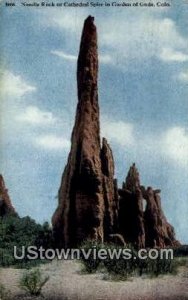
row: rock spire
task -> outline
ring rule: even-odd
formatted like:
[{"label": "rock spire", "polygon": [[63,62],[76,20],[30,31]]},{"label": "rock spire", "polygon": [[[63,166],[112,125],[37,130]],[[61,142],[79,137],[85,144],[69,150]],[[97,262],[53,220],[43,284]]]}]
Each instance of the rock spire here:
[{"label": "rock spire", "polygon": [[69,154],[68,161],[63,174],[61,185],[59,191],[59,202],[58,207],[52,219],[55,239],[65,246],[72,246],[80,243],[86,239],[92,239],[100,241],[104,241],[104,235],[110,234],[114,225],[114,215],[118,212],[114,202],[114,195],[118,193],[115,189],[113,176],[114,174],[114,164],[111,150],[105,138],[101,150],[99,115],[98,92],[97,82],[98,76],[98,62],[97,33],[93,17],[90,16],[85,20],[82,34],[77,65],[77,79],[78,101],[74,126],[71,139],[71,149]]},{"label": "rock spire", "polygon": [[[140,176],[135,164],[132,165],[124,182],[122,188],[118,190],[117,182],[114,178],[114,163],[112,151],[106,139],[104,137],[101,144],[97,79],[98,81],[98,57],[97,34],[96,28],[93,17],[89,16],[84,22],[77,65],[77,88],[78,100],[74,126],[71,138],[71,147],[66,166],[63,173],[58,195],[58,206],[52,218],[53,230],[56,244],[61,247],[72,247],[78,245],[88,239],[102,242],[104,241],[117,243],[125,246],[125,242],[133,244],[136,248],[174,246],[178,245],[175,236],[173,227],[168,223],[161,207],[161,202],[159,194],[159,190],[154,190],[150,187],[146,189],[140,184]],[[147,204],[145,210],[143,204],[144,198]]]}]

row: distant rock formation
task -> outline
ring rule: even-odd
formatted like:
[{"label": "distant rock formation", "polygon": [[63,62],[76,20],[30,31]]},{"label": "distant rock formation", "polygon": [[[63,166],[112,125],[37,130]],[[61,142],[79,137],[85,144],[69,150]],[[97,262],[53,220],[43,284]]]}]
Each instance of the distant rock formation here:
[{"label": "distant rock formation", "polygon": [[[158,247],[162,248],[170,246],[178,246],[179,242],[175,238],[175,233],[173,227],[168,223],[161,207],[160,190],[154,190],[150,187],[146,188],[140,185],[140,179],[138,171],[134,163],[128,173],[125,183],[123,183],[123,188],[119,190],[120,199],[119,220],[120,228],[120,232],[123,236],[126,242],[134,244],[137,248],[152,247]],[[146,202],[145,212],[143,208],[143,203],[144,199]]]},{"label": "distant rock formation", "polygon": [[135,164],[133,164],[128,173],[126,180],[123,184],[123,188],[119,190],[120,199],[119,206],[119,220],[120,232],[123,236],[126,242],[134,245],[139,248],[145,248],[145,234],[144,221],[143,202],[143,198],[140,185],[140,180],[138,171],[136,168]]},{"label": "distant rock formation", "polygon": [[147,203],[146,208],[144,214],[145,223],[146,241],[146,246],[149,247],[157,247],[155,246],[162,248],[170,246],[172,247],[179,246],[180,244],[175,238],[175,232],[173,226],[168,223],[161,206],[160,190],[153,190],[152,187],[148,187],[147,190],[143,189],[143,196]]},{"label": "distant rock formation", "polygon": [[8,190],[5,185],[4,179],[2,175],[0,175],[0,217],[3,217],[8,215],[11,214],[17,215],[15,210],[13,206],[12,205],[11,200],[8,193]]},{"label": "distant rock formation", "polygon": [[[77,66],[77,78],[78,100],[74,127],[72,132],[71,143],[71,149],[68,157],[68,161],[63,174],[58,196],[58,206],[52,218],[53,232],[57,246],[62,247],[72,247],[81,243],[85,240],[89,239],[104,242],[102,241],[114,242],[120,245],[125,245],[125,242],[133,244],[136,248],[174,246],[178,244],[176,240],[173,228],[167,221],[162,210],[160,201],[159,190],[155,191],[151,188],[146,189],[141,186],[139,174],[134,163],[130,169],[121,189],[118,190],[117,182],[114,178],[114,163],[112,151],[106,139],[103,138],[101,147],[99,113],[97,80],[98,76],[98,63],[97,34],[93,16],[89,16],[85,21],[82,34],[79,54]],[[143,198],[147,202],[146,209],[143,208]]]},{"label": "distant rock formation", "polygon": [[117,213],[117,208],[114,199],[117,194],[117,189],[115,186],[113,177],[114,173],[114,164],[111,150],[106,140],[103,140],[103,145],[101,150],[100,137],[99,112],[97,79],[98,75],[98,65],[97,34],[93,16],[89,16],[85,21],[82,34],[77,68],[78,102],[75,123],[72,134],[70,151],[67,164],[64,171],[61,184],[59,191],[59,205],[52,219],[54,234],[56,240],[61,244],[65,246],[72,246],[80,243],[86,239],[94,239],[100,241],[104,241],[104,236],[113,232],[114,220]]}]

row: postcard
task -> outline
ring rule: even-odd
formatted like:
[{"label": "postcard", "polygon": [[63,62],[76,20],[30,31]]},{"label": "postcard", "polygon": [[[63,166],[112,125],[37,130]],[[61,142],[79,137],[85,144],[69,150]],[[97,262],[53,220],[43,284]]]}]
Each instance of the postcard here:
[{"label": "postcard", "polygon": [[147,300],[188,299],[188,220],[188,118],[188,0],[151,1],[121,0],[68,0],[40,1],[0,0],[0,47],[1,51],[0,80],[0,113],[0,266],[0,299],[28,299],[75,300],[98,299]]}]

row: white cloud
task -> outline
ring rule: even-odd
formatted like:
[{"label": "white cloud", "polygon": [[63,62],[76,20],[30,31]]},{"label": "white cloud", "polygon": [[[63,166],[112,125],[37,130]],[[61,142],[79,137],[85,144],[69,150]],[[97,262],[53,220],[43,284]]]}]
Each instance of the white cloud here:
[{"label": "white cloud", "polygon": [[106,54],[102,55],[99,55],[99,62],[104,64],[108,64],[112,63],[112,57],[110,55]]},{"label": "white cloud", "polygon": [[185,72],[181,72],[178,77],[179,80],[183,82],[188,82],[188,71],[183,71]]},{"label": "white cloud", "polygon": [[[134,144],[134,150],[138,155],[143,152],[143,155],[147,155],[148,159],[152,160],[154,164],[157,160],[157,156],[161,160],[167,163],[167,162],[172,163],[176,166],[183,168],[188,166],[188,131],[186,128],[179,126],[174,126],[167,128],[164,132],[158,133],[154,132],[153,134],[148,135],[143,132],[136,137]],[[137,131],[135,128],[135,132]]]},{"label": "white cloud", "polygon": [[45,27],[47,26],[54,27],[65,30],[69,31],[71,33],[77,33],[79,28],[81,29],[83,25],[83,21],[87,16],[87,11],[86,14],[80,10],[78,13],[78,9],[74,10],[72,9],[62,10],[54,7],[53,11],[45,10],[46,11],[40,10],[38,12],[40,15],[40,20]]},{"label": "white cloud", "polygon": [[16,119],[21,122],[30,124],[35,125],[50,125],[55,123],[56,119],[51,112],[43,111],[38,108],[39,107],[33,106],[30,106],[26,107],[25,111],[21,112],[17,117],[16,115]]},{"label": "white cloud", "polygon": [[60,150],[64,149],[66,150],[70,148],[70,142],[69,140],[52,134],[53,135],[44,135],[40,136],[35,139],[35,144],[40,147],[47,150]]},{"label": "white cloud", "polygon": [[[173,49],[173,56],[174,54],[177,62],[178,58],[180,61],[180,53],[182,60],[183,51],[186,51],[188,44],[188,40],[186,39],[178,32],[176,24],[174,21],[168,18],[158,18],[154,16],[142,15],[142,14],[136,18],[134,16],[126,18],[121,18],[117,21],[112,18],[109,20],[105,20],[101,27],[99,27],[100,35],[99,33],[100,43],[104,46],[106,46],[113,51],[113,56],[115,64],[121,65],[122,63],[126,64],[130,62],[135,60],[138,62],[141,60],[146,59],[151,57],[155,57],[161,59],[161,54],[163,50],[168,48]],[[182,52],[178,53],[180,52],[176,49],[182,49]]]},{"label": "white cloud", "polygon": [[76,61],[77,59],[78,58],[74,55],[68,54],[62,51],[56,50],[52,51],[51,52],[51,53],[62,58],[66,60],[72,61]]},{"label": "white cloud", "polygon": [[172,62],[183,62],[188,61],[188,54],[182,53],[184,52],[174,50],[169,48],[163,48],[161,54],[160,53],[160,57],[163,61]]},{"label": "white cloud", "polygon": [[132,124],[126,123],[122,121],[114,121],[109,119],[105,116],[102,117],[101,128],[102,136],[106,137],[109,141],[114,142],[122,146],[128,146],[133,144],[134,143],[133,126]]},{"label": "white cloud", "polygon": [[153,160],[154,157],[158,156],[165,160],[175,164],[180,167],[184,167],[188,165],[188,129],[178,126],[176,126],[169,128],[164,132],[160,134],[153,133],[152,135],[148,135],[143,133],[142,131],[142,135],[138,134],[139,131],[135,128],[133,124],[122,122],[124,121],[118,121],[116,122],[107,118],[106,116],[102,116],[101,129],[102,133],[101,135],[105,137],[111,142],[117,143],[120,146],[126,146],[126,149],[131,151],[132,147],[134,147],[134,153],[132,153],[132,156],[138,159],[140,158],[136,156],[143,152],[143,155],[147,155],[148,159]]},{"label": "white cloud", "polygon": [[[108,49],[108,58],[101,58],[101,62],[107,63],[111,63],[122,68],[123,66],[135,61],[139,62],[144,59],[155,57],[166,61],[165,50],[163,49],[172,49],[173,53],[172,54],[176,62],[188,60],[186,52],[188,47],[188,39],[182,36],[176,24],[176,22],[169,18],[165,17],[165,8],[161,9],[155,9],[136,11],[131,10],[127,11],[117,10],[121,17],[117,18],[117,14],[112,14],[103,16],[103,14],[98,14],[95,22],[97,26],[98,32],[99,43],[101,51]],[[90,12],[87,8],[80,10],[72,8],[60,12],[57,8],[50,12],[46,12],[40,11],[41,16],[40,17],[41,23],[47,26],[51,26],[67,32],[67,36],[74,35],[73,40],[69,40],[70,49],[77,49],[77,43],[79,43],[80,36],[84,21]]]},{"label": "white cloud", "polygon": [[[164,10],[158,10],[154,9],[149,11],[143,10],[138,12],[134,10],[134,13],[121,12],[121,17],[117,19],[117,15],[106,15],[105,18],[100,15],[98,15],[95,22],[97,26],[100,49],[99,53],[108,49],[108,56],[101,57],[101,62],[107,63],[111,63],[122,68],[126,63],[126,65],[132,62],[138,62],[153,57],[166,61],[174,61],[178,62],[187,60],[188,39],[182,36],[178,29],[176,22],[169,18],[164,18],[163,16]],[[41,18],[42,22],[45,22],[45,26],[52,26],[64,30],[70,35],[74,35],[73,39],[74,43],[70,38],[69,43],[72,49],[77,49],[77,43],[79,43],[80,35],[83,25],[85,19],[89,13],[87,9],[83,10],[72,9],[61,12],[57,10],[52,10],[54,11],[49,13],[39,12],[43,14]],[[166,59],[167,49],[171,49],[169,60]],[[73,55],[72,60],[77,58]]]},{"label": "white cloud", "polygon": [[[99,35],[100,43],[103,47],[107,47],[113,52],[113,61],[116,66],[122,67],[134,61],[140,62],[146,59],[153,57],[160,59],[166,59],[167,49],[171,50],[170,54],[171,58],[177,62],[187,59],[186,53],[188,45],[188,40],[181,36],[177,29],[176,24],[174,21],[168,18],[160,19],[152,16],[140,15],[137,19],[135,24],[135,17],[122,18],[117,21],[112,18],[109,20],[105,20],[103,24],[99,28]],[[176,49],[183,49],[180,51]]]},{"label": "white cloud", "polygon": [[167,131],[163,136],[162,141],[162,145],[164,153],[171,159],[175,162],[181,164],[179,165],[183,165],[188,164],[188,132],[185,128],[176,126],[178,127],[169,128]]},{"label": "white cloud", "polygon": [[[65,51],[59,50],[55,50],[51,51],[51,54],[58,56],[61,58],[66,59],[64,60],[73,61],[71,62],[77,61],[77,56],[75,55],[70,54],[63,52]],[[102,55],[99,55],[99,62],[104,64],[108,64],[112,62],[112,59],[110,55],[106,54]]]},{"label": "white cloud", "polygon": [[16,75],[9,71],[3,71],[1,75],[1,92],[3,96],[21,97],[22,96],[27,93],[30,92],[36,91],[36,87],[33,86],[26,82],[25,81],[20,75]]},{"label": "white cloud", "polygon": [[166,163],[172,163],[176,166],[182,168],[188,166],[188,132],[186,128],[179,126],[174,126],[167,129],[163,132],[161,134],[155,133],[151,135],[147,136],[147,135],[143,133],[138,140],[135,140],[134,148],[137,153],[140,153],[140,151],[149,158],[155,163],[157,156]]},{"label": "white cloud", "polygon": [[60,27],[61,28],[65,29],[69,29],[71,31],[76,32],[78,27],[82,27],[84,18],[85,17],[81,14],[80,13],[78,14],[75,12],[71,11],[71,13],[66,12],[64,11],[63,13],[58,11],[53,15],[51,15],[51,22]]}]

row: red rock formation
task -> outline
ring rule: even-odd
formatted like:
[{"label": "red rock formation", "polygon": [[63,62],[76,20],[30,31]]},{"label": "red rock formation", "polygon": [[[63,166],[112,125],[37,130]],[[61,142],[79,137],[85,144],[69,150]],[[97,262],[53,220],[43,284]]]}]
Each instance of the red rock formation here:
[{"label": "red rock formation", "polygon": [[8,193],[8,190],[5,185],[4,179],[2,175],[0,175],[0,215],[1,217],[5,216],[9,214],[16,214],[14,207],[12,205],[11,200]]},{"label": "red rock formation", "polygon": [[178,246],[179,242],[175,239],[175,235],[174,228],[168,223],[161,206],[160,190],[154,190],[150,187],[148,187],[147,190],[143,190],[143,197],[146,199],[147,203],[144,215],[145,221],[146,242],[146,246],[149,247],[161,247],[159,248]]},{"label": "red rock formation", "polygon": [[140,189],[140,176],[135,164],[135,162],[130,168],[127,175],[125,182],[124,184],[123,182],[123,188],[126,190],[128,190],[134,193],[139,189]]},{"label": "red rock formation", "polygon": [[100,144],[100,135],[99,114],[97,81],[98,69],[97,35],[93,17],[89,16],[85,21],[81,39],[80,49],[77,68],[78,102],[74,127],[71,140],[71,148],[67,165],[64,171],[61,184],[59,191],[59,205],[52,219],[53,228],[55,237],[61,245],[72,246],[77,244],[87,239],[92,239],[102,241],[104,240],[104,223],[106,228],[105,235],[111,233],[114,222],[114,214],[111,210],[115,207],[113,198],[116,193],[113,180],[114,168],[112,153],[105,139],[103,145],[102,150]]},{"label": "red rock formation", "polygon": [[119,218],[120,233],[122,234],[126,242],[126,243],[130,243],[139,248],[145,248],[145,230],[144,226],[143,203],[143,198],[140,186],[140,180],[138,171],[134,163],[129,171],[125,182],[121,190],[119,190],[120,197]]},{"label": "red rock formation", "polygon": [[[125,183],[123,183],[123,188],[119,190],[120,198],[119,220],[120,228],[120,232],[123,236],[126,242],[134,245],[139,248],[148,247],[158,247],[162,248],[170,246],[173,247],[179,245],[179,242],[175,239],[175,235],[173,227],[168,223],[161,206],[160,190],[153,190],[150,186],[147,190],[142,186],[140,184],[140,180],[138,171],[135,166],[135,164],[133,164],[128,173]],[[143,199],[147,201],[146,207],[144,212],[143,208]]]},{"label": "red rock formation", "polygon": [[[159,191],[153,191],[151,187],[147,191],[140,184],[139,174],[134,163],[130,169],[124,184],[118,195],[118,190],[117,183],[114,179],[114,162],[112,152],[106,140],[103,138],[102,149],[100,143],[100,134],[99,113],[97,80],[98,74],[97,31],[94,22],[94,18],[90,16],[85,21],[82,34],[77,67],[77,78],[78,100],[75,122],[71,139],[71,149],[69,154],[68,161],[63,174],[59,192],[59,201],[58,206],[53,216],[52,220],[54,235],[55,239],[59,246],[71,247],[77,245],[86,239],[90,239],[98,241],[118,241],[119,244],[124,245],[125,241],[134,245],[138,248],[160,246],[158,247],[172,246],[177,244],[175,237],[173,228],[167,221],[162,210],[160,202]],[[147,203],[145,214],[143,207],[143,199],[146,199]]]},{"label": "red rock formation", "polygon": [[117,232],[118,228],[118,195],[117,182],[114,178],[114,163],[112,151],[110,147],[105,138],[103,138],[101,153],[102,172],[103,174],[103,185],[104,207],[104,240],[108,242],[109,236],[109,235],[115,232]]}]

